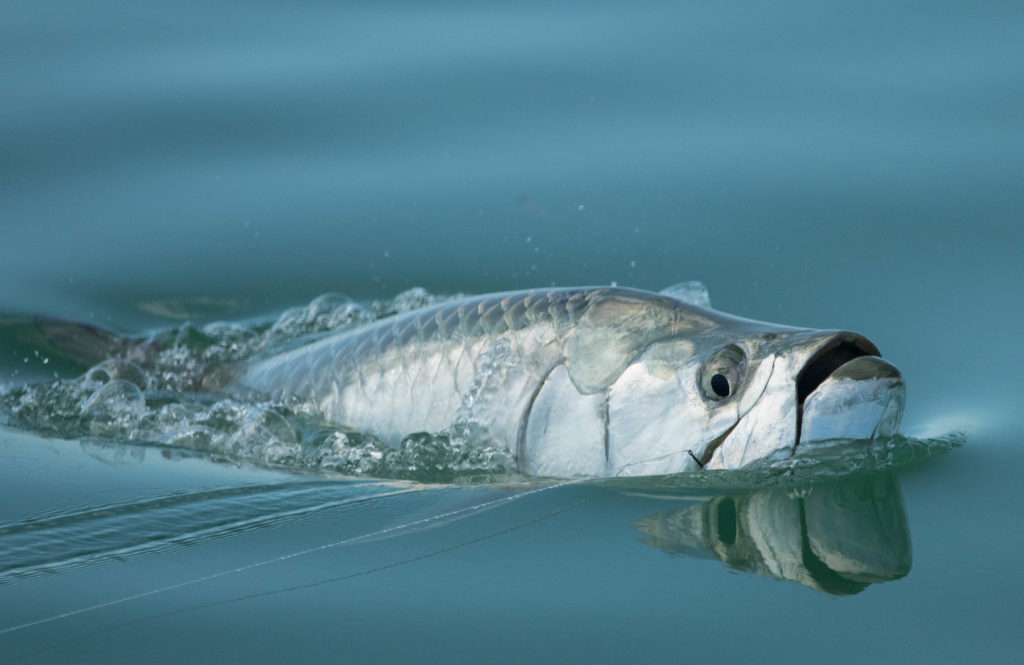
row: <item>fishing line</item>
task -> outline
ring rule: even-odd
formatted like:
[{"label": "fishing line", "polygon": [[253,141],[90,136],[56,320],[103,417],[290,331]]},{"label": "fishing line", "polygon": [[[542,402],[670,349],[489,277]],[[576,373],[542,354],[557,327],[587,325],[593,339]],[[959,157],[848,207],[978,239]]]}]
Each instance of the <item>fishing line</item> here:
[{"label": "fishing line", "polygon": [[586,479],[578,479],[522,492],[490,501],[409,522],[287,554],[277,557],[253,563],[135,594],[13,626],[0,629],[1,635],[108,607],[178,589],[299,557],[367,539],[391,534],[415,527],[510,502],[530,495],[580,482]]},{"label": "fishing line", "polygon": [[[158,619],[194,611],[336,583],[412,564],[492,539],[547,520],[570,511],[589,501],[590,497],[584,497],[567,506],[553,510],[546,514],[512,526],[423,554],[341,576],[236,597],[182,608],[144,617],[91,632],[2,662],[11,663],[63,647],[97,635]],[[397,530],[449,515],[454,515],[478,508],[488,507],[504,502],[509,502],[531,494],[576,483],[582,480],[574,480],[547,487],[529,491],[434,517],[379,531],[363,537]],[[314,551],[361,538],[357,537],[309,550]],[[280,558],[248,566],[249,568],[289,557]],[[85,612],[87,608],[74,613]]]}]

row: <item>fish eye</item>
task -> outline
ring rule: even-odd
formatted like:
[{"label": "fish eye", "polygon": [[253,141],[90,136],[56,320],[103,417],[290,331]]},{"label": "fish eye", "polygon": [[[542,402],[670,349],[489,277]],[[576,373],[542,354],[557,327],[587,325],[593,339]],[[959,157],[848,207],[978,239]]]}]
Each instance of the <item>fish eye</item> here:
[{"label": "fish eye", "polygon": [[721,401],[734,395],[738,390],[746,364],[746,358],[744,352],[737,345],[729,345],[714,352],[705,362],[700,371],[699,384],[705,397],[714,401]]}]

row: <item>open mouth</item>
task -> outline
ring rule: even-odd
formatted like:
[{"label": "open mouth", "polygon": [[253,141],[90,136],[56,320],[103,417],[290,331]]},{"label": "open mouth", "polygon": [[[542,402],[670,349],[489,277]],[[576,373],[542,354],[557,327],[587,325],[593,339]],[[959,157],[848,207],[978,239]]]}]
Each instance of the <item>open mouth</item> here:
[{"label": "open mouth", "polygon": [[[882,360],[878,348],[866,338],[853,333],[840,333],[833,337],[815,352],[797,376],[797,408],[796,445],[798,446],[802,439],[805,402],[829,378],[841,375],[851,379],[865,379],[880,378],[893,373],[898,377],[898,371],[888,363]],[[871,361],[854,362],[857,358],[871,357]]]},{"label": "open mouth", "polygon": [[814,332],[787,341],[788,345],[776,353],[778,380],[768,386],[758,398],[757,408],[752,408],[700,451],[693,451],[690,456],[701,468],[739,468],[754,461],[799,455],[812,455],[829,450],[830,442],[875,439],[896,434],[903,413],[906,389],[900,370],[881,357],[879,350],[871,341],[853,332]]}]

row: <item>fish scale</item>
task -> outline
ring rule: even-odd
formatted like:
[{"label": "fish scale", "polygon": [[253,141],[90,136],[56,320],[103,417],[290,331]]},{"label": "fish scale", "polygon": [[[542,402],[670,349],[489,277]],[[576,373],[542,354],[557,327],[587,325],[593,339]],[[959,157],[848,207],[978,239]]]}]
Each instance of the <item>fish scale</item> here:
[{"label": "fish scale", "polygon": [[[565,334],[589,307],[617,290],[611,289],[555,289],[480,297],[441,305],[386,319],[359,330],[343,333],[250,366],[240,384],[283,400],[296,399],[312,403],[329,420],[377,433],[392,444],[414,431],[438,431],[454,423],[457,416],[490,430],[490,437],[506,441],[515,435],[524,403],[550,365],[558,360]],[[484,366],[498,343],[504,341],[516,359],[517,371],[494,373],[494,368]],[[465,410],[469,388],[484,370],[490,372],[471,407]]]}]

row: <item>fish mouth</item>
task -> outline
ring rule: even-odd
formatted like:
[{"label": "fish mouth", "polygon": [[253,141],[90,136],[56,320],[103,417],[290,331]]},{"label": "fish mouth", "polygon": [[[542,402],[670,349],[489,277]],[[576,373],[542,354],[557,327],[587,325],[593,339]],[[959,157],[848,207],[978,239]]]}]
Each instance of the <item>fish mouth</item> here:
[{"label": "fish mouth", "polygon": [[842,332],[832,336],[814,352],[796,377],[797,416],[794,454],[803,443],[843,438],[874,438],[895,433],[902,415],[905,399],[905,387],[902,376],[897,368],[883,359],[877,347],[865,337],[850,332]]}]

